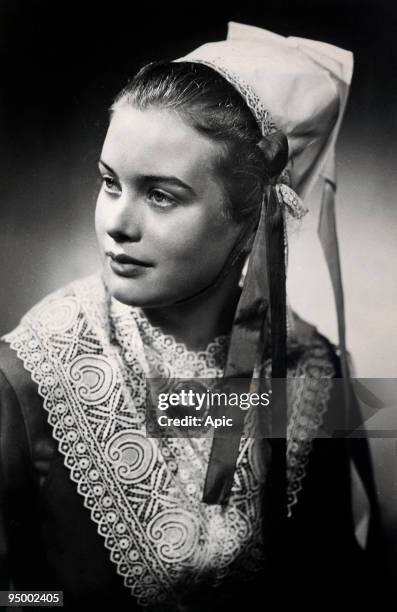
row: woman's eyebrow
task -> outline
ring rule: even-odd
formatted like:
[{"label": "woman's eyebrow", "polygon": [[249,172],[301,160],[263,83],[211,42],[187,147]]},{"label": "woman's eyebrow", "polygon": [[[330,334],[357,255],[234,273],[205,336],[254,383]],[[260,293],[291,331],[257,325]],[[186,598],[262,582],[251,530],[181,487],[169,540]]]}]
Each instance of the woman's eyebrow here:
[{"label": "woman's eyebrow", "polygon": [[107,170],[114,175],[117,176],[117,173],[107,164],[101,159],[98,161],[98,165],[101,165]]},{"label": "woman's eyebrow", "polygon": [[191,186],[184,182],[180,179],[174,176],[160,175],[140,175],[139,178],[141,181],[149,183],[152,182],[165,182],[174,186],[183,188],[188,191],[193,195],[197,195]]},{"label": "woman's eyebrow", "polygon": [[[173,176],[161,175],[150,175],[142,174],[136,179],[143,183],[157,182],[165,182],[174,186],[182,188],[188,191],[194,196],[196,196],[196,193],[192,187],[177,177]],[[97,165],[101,165],[112,174],[117,177],[117,173],[107,164],[101,159],[100,159]]]}]

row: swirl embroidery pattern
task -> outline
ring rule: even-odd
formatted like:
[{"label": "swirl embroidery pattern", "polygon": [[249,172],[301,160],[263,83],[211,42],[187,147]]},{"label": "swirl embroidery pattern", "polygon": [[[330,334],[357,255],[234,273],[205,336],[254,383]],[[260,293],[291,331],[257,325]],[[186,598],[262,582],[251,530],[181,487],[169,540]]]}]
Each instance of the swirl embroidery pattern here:
[{"label": "swirl embroidery pattern", "polygon": [[[197,582],[210,576],[213,584],[237,572],[243,578],[252,576],[253,565],[259,569],[263,556],[261,501],[267,464],[254,438],[242,438],[231,497],[226,507],[202,504],[201,500],[211,444],[210,438],[148,438],[145,431],[146,376],[151,370],[171,378],[187,376],[209,378],[221,375],[227,348],[227,338],[219,338],[201,353],[193,353],[149,325],[142,313],[107,298],[100,277],[94,276],[75,283],[49,296],[29,312],[18,327],[4,338],[18,354],[37,385],[66,466],[94,521],[126,586],[143,606],[174,600],[189,588],[189,581]],[[290,506],[296,503],[311,445],[327,403],[332,374],[322,346],[315,346],[299,370],[299,388],[292,388],[288,454]]]},{"label": "swirl embroidery pattern", "polygon": [[[211,575],[215,584],[228,573],[242,570],[245,558],[259,560],[261,521],[260,502],[263,477],[250,464],[254,441],[245,441],[242,445],[233,494],[227,507],[207,506],[201,500],[211,440],[154,439],[146,437],[144,426],[145,399],[144,348],[139,346],[138,315],[131,316],[131,309],[121,306],[112,312],[112,323],[117,337],[124,336],[122,344],[115,343],[109,330],[108,304],[100,278],[92,277],[52,294],[27,314],[17,329],[5,338],[17,352],[37,385],[66,465],[95,523],[126,586],[142,605],[153,605],[164,599],[171,601],[188,586],[187,575],[192,582]],[[214,375],[215,362],[225,351],[221,340],[208,354],[204,353],[197,357],[201,376]],[[192,373],[197,364],[189,358]],[[244,494],[247,489],[251,492],[249,500]],[[128,345],[131,339],[136,343],[134,348]]]}]

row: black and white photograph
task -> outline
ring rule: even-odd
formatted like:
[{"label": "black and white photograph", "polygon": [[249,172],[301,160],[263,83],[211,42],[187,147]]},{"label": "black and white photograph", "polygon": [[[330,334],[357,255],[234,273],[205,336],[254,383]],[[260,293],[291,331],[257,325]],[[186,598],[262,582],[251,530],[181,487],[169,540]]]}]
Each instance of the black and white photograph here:
[{"label": "black and white photograph", "polygon": [[71,612],[103,609],[124,612],[258,612],[292,606],[319,611],[331,608],[394,610],[397,593],[397,8],[391,0],[274,0],[240,3],[159,3],[27,0],[0,0],[1,129],[0,271],[0,610],[59,607]]}]

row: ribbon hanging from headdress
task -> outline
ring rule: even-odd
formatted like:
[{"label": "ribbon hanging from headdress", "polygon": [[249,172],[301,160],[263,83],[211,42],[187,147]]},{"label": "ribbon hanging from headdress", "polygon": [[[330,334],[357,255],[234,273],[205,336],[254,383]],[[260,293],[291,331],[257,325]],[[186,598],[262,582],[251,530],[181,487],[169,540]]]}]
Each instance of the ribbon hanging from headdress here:
[{"label": "ribbon hanging from headdress", "polygon": [[[255,383],[255,391],[261,394],[263,379],[254,381],[255,366],[263,363],[265,355],[271,354],[273,387],[272,392],[272,435],[283,438],[286,427],[286,390],[285,386],[287,338],[286,321],[286,273],[284,216],[286,211],[297,219],[306,214],[299,197],[288,187],[278,185],[269,187],[262,203],[259,222],[250,256],[248,269],[234,320],[223,383],[230,393],[235,387],[238,392],[248,392]],[[244,422],[242,410],[237,405],[230,405],[227,410],[233,424],[233,431],[228,435],[218,436],[216,430],[214,437],[204,490],[203,501],[207,503],[223,503],[227,501],[233,482],[234,473],[239,451]],[[267,346],[269,335],[266,331],[266,323],[270,311],[270,347]],[[262,436],[264,431],[255,431],[254,435]],[[278,474],[286,472],[278,466]],[[281,460],[285,469],[285,457]]]}]

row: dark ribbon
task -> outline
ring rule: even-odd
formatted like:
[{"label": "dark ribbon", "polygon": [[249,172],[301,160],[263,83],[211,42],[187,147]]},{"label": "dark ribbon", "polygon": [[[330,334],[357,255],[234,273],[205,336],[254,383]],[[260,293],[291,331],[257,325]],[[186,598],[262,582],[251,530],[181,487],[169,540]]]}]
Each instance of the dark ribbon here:
[{"label": "dark ribbon", "polygon": [[[247,392],[251,387],[255,365],[262,363],[265,355],[269,355],[268,338],[268,316],[270,307],[271,323],[271,341],[272,377],[281,379],[276,395],[272,395],[272,410],[277,409],[275,423],[280,435],[285,436],[285,394],[284,389],[286,366],[286,311],[285,288],[285,251],[283,215],[275,188],[271,186],[263,201],[260,217],[252,249],[247,273],[234,320],[226,365],[223,380],[223,388],[228,391]],[[233,420],[233,428],[229,434],[219,434],[215,431],[204,488],[203,501],[209,504],[222,504],[227,502],[231,491],[244,423],[244,414],[238,406],[229,405],[227,416]]]}]

